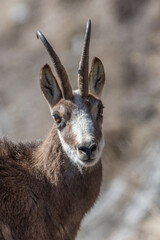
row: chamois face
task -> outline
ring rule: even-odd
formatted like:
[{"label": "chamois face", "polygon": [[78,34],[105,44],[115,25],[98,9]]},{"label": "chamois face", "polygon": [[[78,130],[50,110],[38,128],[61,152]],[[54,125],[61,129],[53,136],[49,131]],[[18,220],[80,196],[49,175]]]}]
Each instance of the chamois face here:
[{"label": "chamois face", "polygon": [[57,82],[51,71],[50,67],[46,65],[42,68],[40,76],[40,81],[41,89],[49,105],[52,117],[53,117],[55,126],[56,126],[61,144],[64,151],[71,161],[75,164],[85,167],[90,167],[94,165],[99,161],[101,157],[104,144],[103,136],[102,131],[103,109],[102,103],[100,99],[101,93],[104,85],[105,79],[104,69],[101,61],[97,58],[95,58],[92,63],[91,71],[89,77],[88,81],[89,85],[89,93],[84,97],[81,93],[80,89],[72,91],[72,97],[68,100],[64,98]]},{"label": "chamois face", "polygon": [[104,144],[103,136],[101,126],[102,128],[103,114],[103,106],[101,101],[97,98],[90,94],[87,98],[82,98],[78,90],[73,91],[73,100],[68,100],[62,99],[55,105],[51,111],[55,124],[56,124],[58,133],[63,149],[72,162],[79,165],[88,167],[92,166],[98,162],[101,157]]},{"label": "chamois face", "polygon": [[60,80],[61,88],[60,87],[50,68],[47,64],[42,68],[40,76],[40,83],[41,89],[49,105],[53,119],[54,119],[61,144],[64,151],[70,160],[75,164],[85,167],[89,167],[95,165],[100,160],[102,153],[104,142],[101,128],[103,116],[103,106],[100,97],[104,86],[105,78],[104,68],[102,62],[96,57],[93,59],[90,73],[88,76],[89,60],[89,48],[91,29],[91,21],[88,20],[84,39],[82,52],[78,72],[78,90],[73,91],[67,74],[59,58],[47,40],[41,32],[37,31],[37,37],[40,38],[49,53],[51,57]]}]

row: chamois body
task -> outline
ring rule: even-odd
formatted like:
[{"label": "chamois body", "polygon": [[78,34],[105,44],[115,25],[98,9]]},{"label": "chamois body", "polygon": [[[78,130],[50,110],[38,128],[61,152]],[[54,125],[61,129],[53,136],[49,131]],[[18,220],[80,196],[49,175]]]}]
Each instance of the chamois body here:
[{"label": "chamois body", "polygon": [[102,170],[101,159],[104,142],[102,130],[103,110],[103,105],[100,99],[105,80],[104,68],[102,63],[97,57],[93,58],[90,74],[88,74],[89,56],[89,46],[91,27],[90,19],[87,25],[83,48],[78,73],[78,90],[72,90],[68,76],[56,53],[42,33],[38,31],[37,36],[42,42],[51,56],[53,62],[60,81],[61,88],[50,68],[47,64],[42,67],[40,74],[40,86],[43,94],[48,103],[53,120],[53,127],[44,141],[22,144],[24,143],[15,144],[5,139],[0,140],[0,240],[74,240],[77,234],[81,221],[84,216],[93,205],[99,194],[102,176]]},{"label": "chamois body", "polygon": [[23,240],[33,239],[38,240],[68,240],[75,239],[81,221],[84,215],[91,207],[95,201],[99,193],[102,174],[102,168],[100,162],[92,168],[83,169],[82,172],[75,166],[71,162],[63,151],[54,126],[44,142],[28,144],[24,144],[20,143],[16,145],[6,140],[0,141],[0,228],[0,239],[11,240],[9,239]]}]

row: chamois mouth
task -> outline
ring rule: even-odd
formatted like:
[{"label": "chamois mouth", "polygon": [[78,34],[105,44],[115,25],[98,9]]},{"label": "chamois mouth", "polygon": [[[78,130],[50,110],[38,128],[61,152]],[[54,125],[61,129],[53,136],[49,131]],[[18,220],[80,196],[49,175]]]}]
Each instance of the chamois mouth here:
[{"label": "chamois mouth", "polygon": [[89,158],[85,159],[79,159],[79,163],[84,166],[86,166],[86,167],[95,165],[97,163],[97,159],[95,158]]},{"label": "chamois mouth", "polygon": [[94,153],[93,156],[92,156],[85,154],[81,154],[83,155],[79,154],[79,160],[85,163],[89,162],[87,163],[94,162],[96,159],[96,153]]},{"label": "chamois mouth", "polygon": [[89,158],[85,160],[81,159],[82,162],[86,164],[91,163],[95,161],[95,158]]}]

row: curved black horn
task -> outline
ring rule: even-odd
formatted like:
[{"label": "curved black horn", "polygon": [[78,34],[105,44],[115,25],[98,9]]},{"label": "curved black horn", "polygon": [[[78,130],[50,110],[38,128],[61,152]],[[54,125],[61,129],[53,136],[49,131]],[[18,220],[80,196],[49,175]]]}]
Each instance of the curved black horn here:
[{"label": "curved black horn", "polygon": [[55,52],[45,37],[40,31],[37,31],[36,34],[38,39],[40,38],[42,42],[46,48],[53,62],[57,73],[59,77],[61,83],[62,93],[64,98],[67,99],[71,99],[72,97],[72,89],[69,80],[68,76],[65,69],[56,53]]},{"label": "curved black horn", "polygon": [[86,31],[84,39],[82,52],[80,61],[79,65],[78,76],[78,84],[80,92],[83,97],[87,97],[88,93],[88,77],[89,59],[89,46],[90,42],[91,28],[91,21],[90,18],[87,22]]}]

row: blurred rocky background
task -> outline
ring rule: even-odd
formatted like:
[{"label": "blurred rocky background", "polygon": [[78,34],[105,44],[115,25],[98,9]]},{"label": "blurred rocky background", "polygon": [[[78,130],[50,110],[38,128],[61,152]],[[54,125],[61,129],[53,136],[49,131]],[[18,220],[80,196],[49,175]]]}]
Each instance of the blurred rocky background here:
[{"label": "blurred rocky background", "polygon": [[39,76],[40,68],[47,62],[52,66],[49,56],[40,41],[36,39],[35,30],[41,30],[53,45],[59,55],[69,74],[72,84],[76,89],[77,72],[86,22],[89,17],[92,21],[92,33],[90,53],[90,60],[95,56],[100,58],[104,64],[106,73],[106,85],[103,97],[105,107],[104,116],[104,131],[106,144],[103,159],[103,182],[101,194],[97,203],[84,220],[77,240],[160,240],[160,234],[160,110],[160,0],[88,0],[84,1],[70,0],[11,0],[1,0],[0,23],[0,137],[6,136],[13,141],[29,141],[44,137],[50,129],[52,122],[47,105],[42,96],[39,86]]}]

